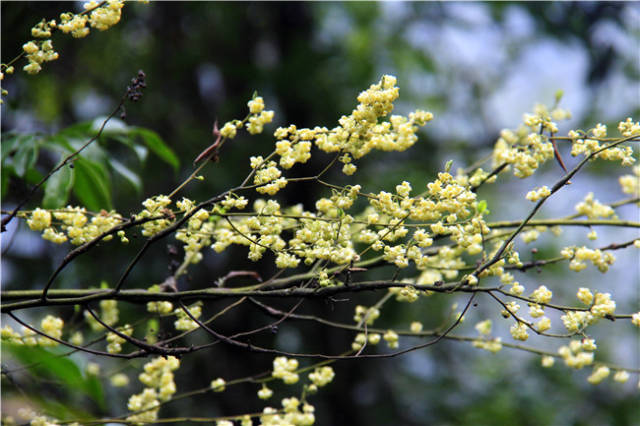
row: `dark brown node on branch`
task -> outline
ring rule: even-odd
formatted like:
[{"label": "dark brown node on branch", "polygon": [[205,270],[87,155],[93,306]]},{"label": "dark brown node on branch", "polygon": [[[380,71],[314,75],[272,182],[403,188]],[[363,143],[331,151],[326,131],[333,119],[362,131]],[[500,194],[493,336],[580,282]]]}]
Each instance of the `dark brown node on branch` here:
[{"label": "dark brown node on branch", "polygon": [[127,87],[127,92],[126,97],[130,100],[134,102],[138,101],[142,96],[142,92],[146,87],[146,81],[145,83],[146,74],[141,70],[139,70],[137,76],[131,80],[131,85]]}]

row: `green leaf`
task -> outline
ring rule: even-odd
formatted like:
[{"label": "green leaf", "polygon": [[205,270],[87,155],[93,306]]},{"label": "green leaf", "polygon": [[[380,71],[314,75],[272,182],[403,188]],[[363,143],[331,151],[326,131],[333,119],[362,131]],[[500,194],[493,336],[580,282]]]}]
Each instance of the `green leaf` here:
[{"label": "green leaf", "polygon": [[58,150],[59,152],[59,147],[63,148],[63,150],[67,152],[67,154],[73,153],[76,150],[72,146],[69,141],[68,136],[59,134],[48,138],[44,146],[49,148],[53,150]]},{"label": "green leaf", "polygon": [[20,135],[13,132],[8,132],[3,134],[2,135],[2,142],[0,145],[2,161],[3,165],[8,156],[17,146],[20,140],[20,138],[26,135]]},{"label": "green leaf", "polygon": [[82,419],[89,419],[93,417],[89,411],[83,410],[75,407],[67,401],[61,402],[55,401],[48,395],[45,397],[38,395],[30,394],[29,398],[42,408],[43,413],[56,419],[61,420],[69,420],[81,418]]},{"label": "green leaf", "polygon": [[1,176],[0,177],[1,192],[0,193],[0,199],[4,200],[5,196],[7,195],[9,183],[10,175],[12,171],[12,167],[8,167],[4,166],[0,169]]},{"label": "green leaf", "polygon": [[487,204],[486,200],[482,200],[478,202],[477,209],[478,213],[482,214],[487,208]]},{"label": "green leaf", "polygon": [[96,134],[104,124],[104,129],[103,130],[102,134],[106,134],[110,133],[119,134],[125,133],[129,131],[129,127],[123,120],[113,117],[108,120],[105,125],[106,116],[102,116],[97,118],[93,120],[90,127],[93,134]]},{"label": "green leaf", "polygon": [[148,155],[148,149],[144,146],[136,142],[134,139],[130,138],[126,135],[112,135],[111,139],[115,140],[127,146],[132,149],[138,158],[140,162],[144,164]]},{"label": "green leaf", "polygon": [[92,137],[96,132],[92,130],[92,121],[86,121],[84,122],[80,122],[72,125],[61,130],[57,135],[63,136],[67,138],[69,137],[86,136]]},{"label": "green leaf", "polygon": [[84,385],[84,389],[91,399],[98,403],[101,409],[105,408],[103,388],[99,378],[94,375],[87,375]]},{"label": "green leaf", "polygon": [[[106,173],[108,154],[98,143],[94,142],[81,151],[80,156],[94,163],[102,165],[102,166]],[[89,138],[70,138],[68,141],[73,150],[73,151],[77,151],[89,141]]]},{"label": "green leaf", "polygon": [[14,155],[13,160],[14,169],[17,176],[23,177],[28,169],[32,168],[37,159],[38,153],[38,148],[36,144],[36,138],[32,135],[27,135],[19,141],[16,154]]},{"label": "green leaf", "polygon": [[112,157],[109,161],[114,171],[118,173],[130,183],[138,194],[142,193],[142,182],[139,176],[123,164]]},{"label": "green leaf", "polygon": [[73,169],[67,165],[65,165],[47,180],[44,191],[43,206],[48,209],[52,209],[62,207],[65,205],[68,199],[70,191],[73,186],[74,178],[74,169]]},{"label": "green leaf", "polygon": [[25,174],[24,179],[27,183],[34,185],[38,183],[43,179],[44,175],[42,175],[35,167],[31,167],[33,168],[28,169]]},{"label": "green leaf", "polygon": [[449,160],[445,165],[445,172],[449,173],[448,172],[450,171],[453,164],[453,160]]},{"label": "green leaf", "polygon": [[104,396],[101,383],[93,383],[96,377],[89,377],[85,378],[78,367],[72,360],[67,357],[62,357],[51,351],[38,347],[31,347],[23,345],[8,344],[4,343],[3,350],[7,350],[13,357],[25,366],[30,366],[29,370],[35,374],[42,377],[53,377],[66,385],[70,393],[81,391],[87,396],[104,408]]},{"label": "green leaf", "polygon": [[153,318],[147,322],[147,330],[145,338],[147,342],[153,344],[157,342],[157,337],[159,329],[159,323],[157,319]]},{"label": "green leaf", "polygon": [[100,165],[92,162],[82,157],[75,161],[75,183],[73,188],[73,192],[88,209],[95,211],[102,209],[111,210],[112,206],[111,201],[110,187],[108,177]]},{"label": "green leaf", "polygon": [[149,149],[162,159],[173,167],[174,171],[177,171],[179,167],[179,160],[172,150],[168,147],[158,134],[148,129],[137,127],[135,127],[130,129],[130,134],[136,135],[142,138],[142,139]]}]

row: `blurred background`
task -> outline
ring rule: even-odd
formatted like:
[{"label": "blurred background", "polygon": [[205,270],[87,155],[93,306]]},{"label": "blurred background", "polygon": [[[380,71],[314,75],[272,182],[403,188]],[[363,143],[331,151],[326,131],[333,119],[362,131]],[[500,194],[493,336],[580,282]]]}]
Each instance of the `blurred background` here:
[{"label": "blurred background", "polygon": [[[454,172],[489,154],[502,128],[515,129],[537,102],[552,106],[557,90],[565,91],[560,106],[572,111],[572,119],[561,123],[560,132],[605,123],[613,135],[618,121],[640,113],[640,5],[636,3],[594,2],[516,3],[296,3],[156,2],[126,4],[120,24],[81,40],[58,34],[52,39],[61,59],[46,64],[35,77],[19,72],[2,82],[9,93],[2,106],[2,131],[55,133],[72,124],[107,115],[117,104],[131,78],[142,68],[148,77],[143,100],[127,107],[127,124],[149,128],[158,133],[182,162],[177,171],[151,154],[143,164],[129,151],[111,146],[103,147],[143,178],[141,192],[117,175],[112,178],[112,206],[124,215],[141,210],[140,201],[174,187],[190,174],[192,161],[211,141],[212,122],[244,117],[247,103],[256,89],[276,116],[258,138],[242,133],[222,151],[222,161],[204,170],[205,182],[190,184],[185,195],[201,201],[238,183],[248,173],[248,156],[269,154],[273,145],[272,131],[279,125],[335,127],[338,118],[354,109],[357,94],[388,73],[397,76],[401,96],[394,112],[405,114],[417,108],[433,111],[435,118],[421,133],[419,143],[405,153],[375,153],[360,161],[355,177],[367,192],[387,191],[405,179],[420,191],[452,159]],[[625,386],[609,381],[596,387],[585,382],[590,371],[571,371],[560,364],[543,370],[538,357],[506,350],[494,355],[462,343],[445,342],[400,358],[336,363],[336,380],[312,398],[319,425],[640,425],[636,374]],[[559,297],[573,301],[578,286],[613,293],[620,313],[637,312],[640,305],[638,253],[631,250],[616,251],[617,265],[604,277],[593,267],[577,275],[564,264],[516,277],[530,291],[544,283]],[[15,222],[3,236],[2,289],[40,288],[65,254],[67,247],[54,247]],[[273,357],[217,346],[213,350],[194,354],[178,372],[178,392],[206,386],[213,377],[231,379],[268,370]],[[141,241],[125,246],[110,242],[69,267],[55,285],[59,288],[85,288],[115,281]],[[574,206],[591,190],[603,204],[625,198],[616,180],[622,173],[617,165],[594,162],[561,197],[550,200],[536,218],[565,216],[574,213]],[[13,59],[30,38],[30,28],[43,18],[57,18],[66,6],[82,10],[82,3],[2,2],[2,61]],[[516,220],[530,209],[523,196],[536,186],[553,184],[563,172],[551,161],[532,179],[522,181],[504,174],[496,192],[490,185],[479,191],[492,212],[487,220]],[[160,414],[211,416],[261,410],[265,404],[255,397],[256,387],[242,384],[217,395],[207,394],[169,404]],[[256,343],[293,351],[338,353],[349,346],[354,335],[292,322]],[[631,325],[601,323],[590,329],[598,341],[599,355],[625,366],[640,368],[640,342]],[[589,243],[584,229],[567,230],[560,239],[545,234],[533,244],[517,243],[524,261],[554,253],[563,246],[577,244],[597,247],[634,238],[628,230],[597,229],[600,239]],[[455,299],[434,297],[414,305],[389,304],[376,324],[382,327],[406,327],[411,320],[422,320],[427,328],[441,323]],[[206,253],[202,264],[192,267],[185,288],[204,288],[231,269],[247,269],[244,249]],[[83,400],[74,394],[56,392],[55,384],[34,382],[19,374],[13,386],[3,378],[3,411],[24,403],[35,391],[64,405]],[[171,258],[166,245],[152,249],[128,280],[129,289],[163,282]],[[375,303],[379,295],[361,295],[346,303],[307,302],[306,311],[350,322],[355,304]],[[497,334],[510,341],[507,322],[500,323],[498,310],[487,297],[469,315],[459,334],[474,335],[473,324],[490,316]],[[131,383],[125,390],[104,386],[110,413],[122,414],[128,396],[141,390],[135,371],[142,361],[127,364]],[[219,321],[219,331],[243,330],[263,324],[269,319],[250,309],[238,309]],[[277,195],[282,204],[302,202],[309,209],[324,190],[291,185]],[[9,209],[25,196],[27,186],[3,173],[3,209]],[[304,174],[322,170],[328,157],[315,155]],[[45,173],[58,158],[43,153],[35,166]],[[639,220],[637,206],[630,205],[619,210],[620,218]],[[532,338],[526,343],[554,350],[561,344]],[[122,320],[135,318],[141,307],[122,306]],[[355,183],[337,170],[327,179],[338,184]],[[272,406],[291,391],[277,387]],[[264,277],[273,272],[272,261],[259,266]],[[205,316],[224,306],[213,302],[204,307]],[[119,365],[102,361],[105,376]],[[73,359],[82,366],[92,359],[80,354]],[[62,310],[58,313],[73,323],[73,312]],[[576,161],[561,147],[568,167]],[[99,407],[87,405],[86,411],[103,415]],[[32,319],[45,314],[34,310]],[[193,343],[207,338],[198,334]]]}]

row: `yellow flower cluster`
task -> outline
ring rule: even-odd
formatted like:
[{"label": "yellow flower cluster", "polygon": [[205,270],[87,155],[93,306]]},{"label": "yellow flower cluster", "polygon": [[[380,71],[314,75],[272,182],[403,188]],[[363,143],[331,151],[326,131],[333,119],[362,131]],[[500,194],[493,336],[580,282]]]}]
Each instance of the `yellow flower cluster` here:
[{"label": "yellow flower cluster", "polygon": [[[5,325],[0,331],[0,338],[4,341],[15,344],[22,345],[34,346],[38,345],[43,346],[57,346],[58,342],[43,336],[40,336],[29,328],[22,326],[22,335],[18,332],[14,330],[9,325]],[[48,315],[43,320],[42,318],[40,327],[42,332],[54,338],[61,339],[64,322],[61,318]]]},{"label": "yellow flower cluster", "polygon": [[26,58],[29,62],[29,64],[23,67],[23,70],[30,74],[37,74],[41,69],[41,63],[52,61],[58,59],[59,55],[53,48],[52,41],[50,40],[46,40],[42,42],[31,41],[23,45],[23,50],[26,54]]},{"label": "yellow flower cluster", "polygon": [[388,347],[392,349],[395,349],[399,347],[399,337],[397,333],[395,331],[391,330],[387,330],[387,332],[383,335],[383,339],[387,342]]},{"label": "yellow flower cluster", "polygon": [[[420,196],[411,198],[408,196],[412,186],[406,181],[396,187],[397,196],[383,191],[375,197],[369,197],[370,207],[363,216],[372,227],[383,227],[376,232],[371,229],[362,229],[357,237],[359,241],[369,244],[376,251],[383,251],[385,259],[399,267],[406,267],[412,259],[420,270],[426,269],[428,264],[443,264],[434,262],[434,257],[425,256],[419,248],[431,246],[434,235],[447,235],[459,245],[453,250],[458,251],[455,255],[446,251],[439,253],[445,257],[449,257],[459,261],[458,257],[463,250],[470,254],[479,254],[482,250],[482,236],[490,232],[480,215],[464,222],[476,213],[476,195],[466,187],[457,182],[449,173],[440,173],[435,181],[427,185],[429,194],[428,198]],[[412,220],[437,222],[430,225],[431,233],[419,228],[414,231],[413,238],[417,246],[401,244],[393,246],[384,244],[406,236],[409,230],[401,223],[408,218]]]},{"label": "yellow flower cluster", "polygon": [[100,374],[100,364],[92,362],[89,362],[86,366],[85,370],[88,375],[97,376]]},{"label": "yellow flower cluster", "polygon": [[238,120],[232,120],[234,121],[226,122],[220,130],[220,135],[225,138],[232,139],[236,136],[237,132],[237,128],[242,127],[242,122]]},{"label": "yellow flower cluster", "polygon": [[614,314],[616,307],[615,301],[611,300],[611,295],[608,293],[602,293],[596,292],[593,303],[590,310],[591,312],[596,318]]},{"label": "yellow flower cluster", "polygon": [[535,190],[529,191],[526,195],[526,199],[530,201],[535,202],[541,199],[548,197],[551,193],[550,189],[546,186],[541,186],[543,187],[538,188]]},{"label": "yellow flower cluster", "polygon": [[23,67],[24,71],[30,74],[37,74],[42,68],[42,63],[58,59],[59,55],[54,51],[51,39],[52,32],[57,29],[66,34],[70,33],[75,38],[81,38],[86,36],[90,33],[90,29],[87,25],[102,31],[106,30],[119,22],[121,17],[121,10],[124,6],[124,0],[109,0],[102,4],[96,1],[91,1],[84,4],[85,12],[78,14],[67,12],[61,14],[59,24],[54,20],[47,21],[43,19],[31,29],[31,35],[36,38],[47,39],[40,41],[29,41],[23,45],[23,50],[29,63]]},{"label": "yellow flower cluster", "polygon": [[375,149],[386,151],[403,151],[413,145],[417,139],[415,132],[434,117],[430,112],[416,111],[407,117],[393,116],[389,120],[378,123],[378,119],[387,116],[393,109],[393,102],[398,98],[399,90],[395,85],[397,81],[395,77],[386,75],[382,77],[381,81],[360,94],[357,99],[359,103],[349,116],[341,116],[338,126],[330,130],[324,127],[296,129],[296,125],[277,129],[275,135],[278,140],[276,147],[281,159],[280,165],[284,168],[289,168],[297,162],[305,163],[309,157],[310,140],[321,150],[327,152],[339,152],[350,153],[348,157],[343,156],[341,161],[346,164],[343,170],[347,174],[353,174],[356,165],[350,164],[352,158],[358,159]]},{"label": "yellow flower cluster", "polygon": [[277,410],[271,407],[266,407],[263,409],[263,413],[260,417],[260,425],[265,426],[309,426],[313,425],[315,421],[314,408],[311,404],[305,403],[300,407],[301,403],[297,398],[292,397],[290,398],[285,398],[281,401],[284,410],[284,414],[278,414]]},{"label": "yellow flower cluster", "polygon": [[47,21],[44,19],[37,24],[31,29],[31,33],[33,37],[38,38],[46,38],[51,37],[53,31],[56,27],[56,21],[54,20]]},{"label": "yellow flower cluster", "polygon": [[541,362],[542,367],[546,368],[550,368],[551,367],[554,365],[555,361],[554,357],[547,355],[543,356],[542,355]]},{"label": "yellow flower cluster", "polygon": [[475,328],[478,332],[479,333],[483,335],[489,335],[491,332],[492,326],[492,322],[489,318],[487,320],[480,322],[475,325]]},{"label": "yellow flower cluster", "polygon": [[185,259],[194,264],[200,262],[203,256],[201,250],[211,244],[211,237],[213,233],[215,225],[208,220],[210,216],[208,210],[200,209],[187,221],[187,226],[179,229],[175,234],[175,238],[184,243]]},{"label": "yellow flower cluster", "polygon": [[593,297],[594,297],[591,291],[588,288],[580,287],[577,293],[577,297],[582,303],[586,305],[590,305],[593,301]]},{"label": "yellow flower cluster", "polygon": [[510,329],[510,333],[514,339],[518,340],[525,341],[528,339],[528,335],[527,328],[526,324],[525,324],[521,322],[517,322],[511,326]]},{"label": "yellow flower cluster", "polygon": [[288,359],[285,357],[276,357],[273,362],[273,366],[272,377],[282,380],[285,384],[291,385],[297,383],[299,379],[299,375],[295,372],[299,365],[297,359]]},{"label": "yellow flower cluster", "polygon": [[[114,212],[109,212],[103,211],[88,220],[85,208],[68,206],[63,210],[53,211],[53,218],[61,222],[59,226],[62,232],[56,230],[52,223],[52,216],[49,211],[38,208],[32,212],[27,224],[31,230],[37,231],[44,230],[42,238],[58,244],[64,243],[69,238],[74,245],[80,245],[92,240],[121,223],[122,221],[122,216]],[[103,240],[108,241],[112,239],[112,235],[107,235]]]},{"label": "yellow flower cluster", "polygon": [[[100,318],[106,325],[112,326],[118,322],[119,316],[119,312],[116,300],[102,300],[100,303],[101,313]],[[99,331],[104,328],[98,321],[94,319],[88,311],[85,311],[84,314],[85,319],[90,326],[93,331]]]},{"label": "yellow flower cluster", "polygon": [[[418,300],[420,293],[411,285],[407,285],[401,288],[399,287],[390,288],[388,293],[395,295],[395,300],[399,302],[403,302],[412,303]],[[408,278],[401,281],[409,284],[413,284],[413,280]]]},{"label": "yellow flower cluster", "polygon": [[373,325],[375,320],[380,317],[380,311],[378,308],[374,307],[367,308],[361,305],[357,305],[355,309],[355,314],[353,318],[355,322],[359,324],[365,322],[369,326]]},{"label": "yellow flower cluster", "polygon": [[273,394],[273,390],[272,390],[265,385],[264,382],[261,388],[257,393],[258,397],[261,399],[265,400],[270,398]]},{"label": "yellow flower cluster", "polygon": [[495,353],[499,352],[502,348],[502,339],[499,337],[497,337],[489,340],[485,338],[481,338],[477,339],[472,342],[472,346],[477,348],[486,350],[490,352]]},{"label": "yellow flower cluster", "polygon": [[[64,323],[62,319],[51,315],[47,315],[41,322],[41,328],[44,333],[54,338],[60,339],[62,336],[62,330]],[[41,346],[55,346],[59,344],[55,341],[42,336],[40,336],[38,340]]]},{"label": "yellow flower cluster", "polygon": [[76,14],[69,12],[60,14],[60,19],[61,21],[58,27],[62,32],[66,34],[70,33],[75,38],[81,38],[85,37],[90,33],[90,29],[86,25],[88,18],[86,15]]},{"label": "yellow flower cluster", "polygon": [[569,346],[562,346],[558,349],[558,353],[563,359],[566,365],[571,368],[580,369],[593,363],[594,354],[590,348],[594,346],[589,342],[586,346],[580,341],[574,340],[570,342]]},{"label": "yellow flower cluster", "polygon": [[[45,416],[37,416],[34,412],[32,417],[33,417],[30,422],[30,426],[55,426],[60,424],[55,420],[51,420],[51,421]],[[69,426],[78,426],[80,425],[76,422],[72,422],[74,423],[69,423]]]},{"label": "yellow flower cluster", "polygon": [[[454,179],[449,173],[441,173],[436,181],[430,184],[428,196],[410,197],[411,185],[406,181],[396,187],[396,194],[381,192],[377,197],[369,197],[370,207],[361,219],[344,213],[361,194],[359,185],[333,191],[331,198],[321,198],[316,203],[316,212],[308,212],[297,206],[280,215],[278,202],[270,200],[266,205],[272,204],[277,207],[265,212],[253,205],[258,215],[232,217],[227,221],[217,221],[214,232],[214,251],[221,252],[232,243],[249,246],[248,258],[255,261],[261,259],[265,251],[270,250],[276,252],[276,265],[281,268],[297,267],[301,259],[308,265],[319,259],[344,265],[359,258],[354,248],[354,242],[370,244],[375,251],[383,251],[385,259],[402,267],[408,266],[412,259],[421,270],[430,262],[436,263],[439,259],[423,255],[422,249],[433,244],[433,234],[447,234],[461,246],[446,254],[448,264],[465,264],[460,257],[463,253],[477,254],[482,251],[482,236],[490,232],[480,215],[473,217],[477,212],[476,194],[470,190],[468,176],[462,175]],[[321,149],[330,152],[342,150],[341,161],[348,165],[353,158],[358,158],[375,148],[383,149],[379,143],[368,143],[381,133],[376,133],[377,119],[390,112],[397,95],[394,78],[385,75],[379,84],[373,85],[359,97],[360,104],[350,117],[341,118],[342,127],[329,131],[322,128],[298,129],[295,125],[276,129],[276,154],[280,155],[280,167],[287,168],[298,162],[306,162],[310,153],[310,140]],[[251,166],[254,170],[253,181],[259,192],[273,195],[287,184],[277,163],[259,156],[251,158]],[[388,124],[390,134],[395,142],[401,129],[424,124],[432,118],[430,114],[418,111],[405,120],[394,116]],[[417,228],[413,235],[413,240],[405,244],[387,244],[407,236],[409,230],[402,224],[406,219],[418,221],[441,221],[431,226],[431,232]],[[293,230],[293,237],[287,242],[280,235],[283,229]],[[251,111],[260,111],[262,102],[256,99],[250,105]],[[331,141],[343,133],[348,140],[335,144]],[[394,142],[388,150],[409,147]],[[327,277],[318,277],[325,285],[332,284]],[[455,277],[458,271],[446,271],[447,277]],[[265,205],[260,199],[255,205]],[[352,130],[345,133],[347,126]]]},{"label": "yellow flower cluster", "polygon": [[634,122],[630,116],[625,121],[621,121],[618,125],[618,129],[623,137],[640,136],[640,122]]},{"label": "yellow flower cluster", "polygon": [[[176,308],[174,312],[177,318],[177,319],[174,323],[176,330],[185,331],[190,331],[198,328],[198,324],[194,321],[180,308]],[[193,305],[187,308],[192,316],[197,319],[201,316],[202,311],[200,305]]]},{"label": "yellow flower cluster", "polygon": [[610,373],[610,369],[608,367],[604,366],[597,366],[599,367],[595,367],[592,373],[588,378],[587,381],[591,384],[598,384],[608,377]]},{"label": "yellow flower cluster", "polygon": [[544,315],[544,307],[536,303],[529,303],[529,313],[532,318],[538,318]]},{"label": "yellow flower cluster", "polygon": [[4,325],[0,331],[0,338],[4,341],[10,343],[19,344],[23,344],[22,337],[19,332],[15,331],[10,325]]},{"label": "yellow flower cluster", "polygon": [[609,252],[603,252],[598,249],[591,249],[584,247],[575,248],[567,247],[561,251],[562,256],[568,259],[571,258],[569,266],[570,269],[577,272],[587,268],[585,261],[590,261],[597,267],[600,272],[607,272],[609,268],[615,261],[615,256]]},{"label": "yellow flower cluster", "polygon": [[[493,164],[495,168],[504,164],[509,165],[503,170],[506,171],[513,167],[513,173],[516,177],[523,178],[530,176],[545,162],[553,158],[554,154],[553,146],[546,135],[539,134],[539,129],[529,129],[522,125],[518,130],[514,131],[506,129],[502,130],[499,138],[494,146],[493,157]],[[538,127],[542,124],[545,127],[555,128],[555,123],[534,118],[537,116],[526,116],[529,118],[528,123]]]},{"label": "yellow flower cluster", "polygon": [[[273,200],[266,201],[259,199],[253,205],[255,216],[243,217],[239,219],[232,219],[230,223],[226,221],[219,221],[213,234],[216,241],[212,247],[216,252],[222,252],[231,244],[249,245],[249,253],[248,258],[253,261],[261,259],[264,252],[268,249],[278,252],[284,249],[287,244],[279,235],[284,229],[293,226],[293,221],[282,218],[279,203]],[[301,208],[296,207],[289,210],[289,213],[295,214],[301,212]]]},{"label": "yellow flower cluster", "polygon": [[314,385],[318,387],[322,387],[326,385],[332,381],[335,376],[334,370],[329,366],[317,367],[313,372],[308,375],[309,379]]},{"label": "yellow flower cluster", "polygon": [[519,311],[520,307],[518,303],[514,301],[511,301],[506,303],[506,309],[501,310],[501,314],[504,318],[508,318]]},{"label": "yellow flower cluster", "polygon": [[248,201],[245,197],[241,196],[235,196],[227,195],[223,201],[221,201],[221,205],[227,209],[236,208],[241,210],[245,208],[248,203]]},{"label": "yellow flower cluster", "polygon": [[534,324],[534,328],[535,327],[537,331],[542,332],[549,330],[551,327],[551,320],[547,317],[543,316],[538,322]]},{"label": "yellow flower cluster", "polygon": [[146,423],[151,423],[157,420],[158,408],[160,401],[168,401],[176,391],[173,371],[179,368],[180,362],[176,357],[172,356],[155,358],[144,366],[144,372],[139,375],[139,380],[146,386],[142,393],[133,395],[129,398],[128,405],[128,409],[133,412],[143,410],[147,410],[127,417],[127,421],[131,422]]},{"label": "yellow flower cluster", "polygon": [[146,222],[142,225],[143,228],[142,235],[149,237],[163,230],[172,224],[172,220],[165,216],[170,216],[168,213],[167,208],[171,203],[171,199],[165,195],[158,195],[147,199],[142,203],[145,209],[135,216],[136,220],[152,217],[165,217],[163,218]]},{"label": "yellow flower cluster", "polygon": [[594,194],[591,192],[587,194],[587,195],[583,201],[576,205],[575,209],[578,214],[582,215],[586,215],[589,219],[606,218],[613,216],[615,217],[615,213],[613,209],[609,206],[603,205],[599,201],[594,199]]},{"label": "yellow flower cluster", "polygon": [[[598,139],[606,136],[606,126],[600,124],[590,131],[595,138],[586,138],[582,132],[572,130],[567,134],[572,140],[572,146],[571,155],[576,156],[581,154],[588,155],[602,147]],[[605,150],[597,154],[595,157],[610,161],[621,161],[622,166],[631,166],[635,161],[633,154],[633,148],[629,146],[617,146]],[[620,122],[618,128],[623,137],[628,137],[640,135],[640,123],[634,123],[629,117],[626,121]]]},{"label": "yellow flower cluster", "polygon": [[248,102],[250,113],[250,115],[246,124],[246,128],[249,133],[253,135],[262,133],[264,125],[271,122],[274,116],[274,112],[264,110],[265,107],[263,97],[257,97]]},{"label": "yellow flower cluster", "polygon": [[273,195],[283,188],[287,185],[287,180],[282,176],[282,172],[277,168],[277,164],[273,161],[265,162],[260,155],[259,157],[251,157],[251,166],[255,169],[254,184],[262,186],[257,187],[256,191],[263,194]]},{"label": "yellow flower cluster", "polygon": [[225,380],[221,378],[218,378],[211,381],[210,385],[211,389],[215,392],[222,392],[226,389],[226,384]]},{"label": "yellow flower cluster", "polygon": [[131,415],[127,417],[127,421],[138,423],[136,424],[152,423],[157,420],[159,408],[157,408],[160,403],[158,400],[157,391],[153,388],[146,388],[139,394],[132,395],[129,399],[128,404],[128,409],[131,411],[136,411],[145,410],[139,413]]},{"label": "yellow flower cluster", "polygon": [[524,124],[530,128],[530,130],[539,132],[541,131],[547,131],[551,133],[557,133],[558,131],[557,124],[553,120],[559,121],[560,120],[566,120],[571,118],[571,113],[567,110],[556,108],[550,112],[546,106],[542,104],[536,104],[534,108],[534,114],[528,113],[524,114],[523,119]]},{"label": "yellow flower cluster", "polygon": [[[74,207],[68,206],[66,212],[54,212],[54,218],[63,222],[62,228],[67,234],[70,239],[72,244],[77,245],[83,244],[97,237],[107,231],[120,224],[123,220],[121,215],[114,212],[101,211],[98,215],[92,217],[90,221],[86,220],[84,208]],[[112,235],[104,237],[104,241],[108,241],[112,239]]]},{"label": "yellow flower cluster", "polygon": [[640,312],[639,312],[632,314],[632,318],[631,320],[632,324],[638,327],[640,327]]},{"label": "yellow flower cluster", "polygon": [[561,318],[565,327],[569,332],[576,333],[582,330],[594,322],[594,317],[590,312],[586,311],[567,311]]},{"label": "yellow flower cluster", "polygon": [[276,148],[275,152],[280,156],[279,165],[285,169],[289,169],[297,163],[306,163],[311,156],[311,149],[312,143],[308,140],[301,140],[301,138],[313,136],[313,132],[305,133],[302,132],[298,134],[296,132],[296,127],[293,125],[281,132],[277,132],[283,128],[276,129],[276,134],[282,138],[286,136],[288,132],[292,134],[292,140],[283,139],[276,141]]},{"label": "yellow flower cluster", "polygon": [[27,224],[31,230],[36,231],[40,231],[50,227],[52,218],[50,212],[46,210],[40,208],[36,208],[32,213],[30,218],[27,220]]},{"label": "yellow flower cluster", "polygon": [[121,10],[124,5],[124,1],[120,0],[108,0],[106,5],[96,8],[99,4],[97,1],[93,0],[83,5],[85,10],[93,9],[90,14],[89,18],[89,22],[92,27],[102,31],[106,30],[115,25],[120,21],[121,15]]},{"label": "yellow flower cluster", "polygon": [[552,293],[546,286],[542,285],[535,290],[534,291],[531,295],[531,299],[537,302],[538,303],[548,303],[551,301],[552,297]]},{"label": "yellow flower cluster", "polygon": [[619,180],[623,193],[632,195],[633,196],[640,196],[640,165],[638,165],[633,167],[633,175],[629,174],[621,176]]},{"label": "yellow flower cluster", "polygon": [[[155,302],[147,302],[147,311],[153,313],[157,313],[161,315],[167,315],[173,311],[173,304],[168,301],[159,301]],[[146,289],[150,292],[160,292],[160,286],[156,284]]]},{"label": "yellow flower cluster", "polygon": [[614,375],[613,379],[614,381],[619,383],[623,383],[627,382],[629,378],[629,374],[627,371],[623,370],[618,370]]},{"label": "yellow flower cluster", "polygon": [[111,375],[110,381],[111,385],[115,387],[124,387],[128,386],[129,382],[129,379],[127,375],[123,373],[118,373],[112,376]]},{"label": "yellow flower cluster", "polygon": [[379,333],[367,333],[369,334],[362,333],[358,333],[355,337],[353,342],[351,346],[353,351],[357,351],[361,349],[367,342],[372,345],[377,345],[380,341],[382,337]]},{"label": "yellow flower cluster", "polygon": [[[438,253],[424,257],[417,265],[422,272],[418,277],[416,283],[422,285],[432,285],[444,279],[455,279],[458,275],[458,269],[463,267],[465,264],[461,257],[464,252],[464,248],[458,247],[452,248],[444,246]],[[430,269],[428,265],[432,265],[438,269]],[[427,292],[426,295],[431,294]],[[485,273],[483,276],[487,276]]]},{"label": "yellow flower cluster", "polygon": [[532,242],[537,241],[540,235],[540,231],[537,229],[534,229],[527,231],[520,234],[521,239],[527,244]]},{"label": "yellow flower cluster", "polygon": [[124,1],[118,0],[108,0],[104,6],[96,7],[100,4],[96,1],[87,2],[83,6],[86,11],[91,10],[90,15],[82,14],[75,14],[70,12],[61,14],[60,17],[61,21],[58,27],[63,33],[70,33],[75,38],[82,38],[88,35],[91,30],[86,26],[87,22],[92,27],[97,29],[103,31],[113,26],[119,22],[121,17],[121,10],[124,5]]},{"label": "yellow flower cluster", "polygon": [[[123,338],[117,334],[113,332],[108,332],[106,338],[107,344],[107,352],[112,353],[120,353],[122,350],[122,346],[127,340]],[[116,330],[125,335],[131,336],[133,332],[133,327],[127,323],[124,327],[118,327]]]}]

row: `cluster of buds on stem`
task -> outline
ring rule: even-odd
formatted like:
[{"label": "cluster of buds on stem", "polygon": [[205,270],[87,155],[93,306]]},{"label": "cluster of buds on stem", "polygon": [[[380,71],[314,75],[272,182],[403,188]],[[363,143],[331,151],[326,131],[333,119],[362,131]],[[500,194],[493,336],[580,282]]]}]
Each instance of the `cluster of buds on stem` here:
[{"label": "cluster of buds on stem", "polygon": [[138,101],[142,96],[142,91],[146,86],[145,77],[146,79],[146,74],[141,70],[139,70],[136,77],[131,80],[131,85],[127,87],[127,95],[126,95],[128,99],[134,102]]}]

